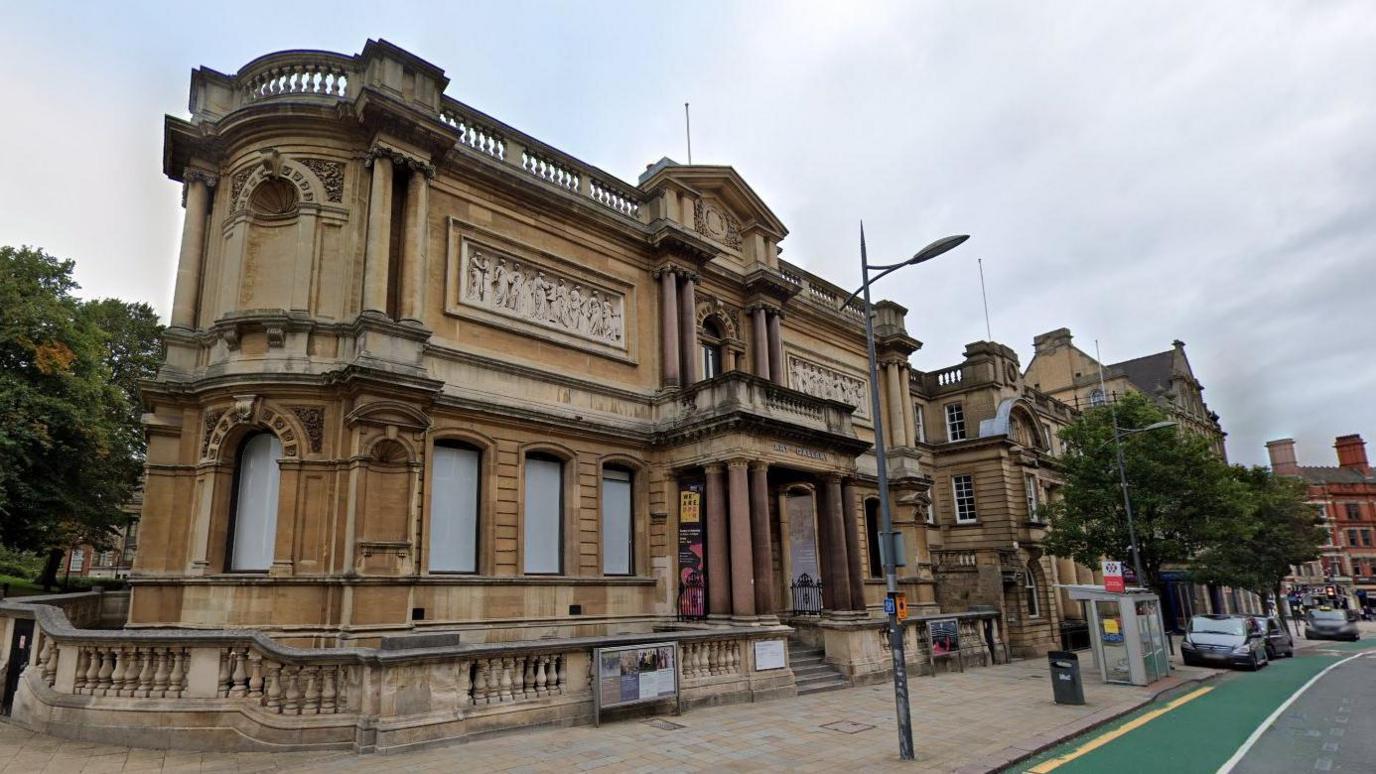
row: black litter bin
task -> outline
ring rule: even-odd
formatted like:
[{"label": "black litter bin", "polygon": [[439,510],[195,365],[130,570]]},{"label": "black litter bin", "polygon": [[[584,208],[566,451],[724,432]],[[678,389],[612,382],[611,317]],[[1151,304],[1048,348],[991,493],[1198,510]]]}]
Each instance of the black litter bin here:
[{"label": "black litter bin", "polygon": [[1061,704],[1084,705],[1083,687],[1078,660],[1076,653],[1065,651],[1053,651],[1048,654],[1055,703]]}]

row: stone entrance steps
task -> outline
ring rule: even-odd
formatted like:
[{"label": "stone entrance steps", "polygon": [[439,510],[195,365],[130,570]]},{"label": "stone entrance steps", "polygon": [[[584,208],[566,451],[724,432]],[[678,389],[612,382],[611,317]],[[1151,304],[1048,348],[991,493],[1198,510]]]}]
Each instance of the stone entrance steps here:
[{"label": "stone entrance steps", "polygon": [[800,642],[789,641],[789,659],[795,678],[798,696],[849,687],[849,683],[842,674],[831,665],[824,661],[824,650],[810,647]]}]

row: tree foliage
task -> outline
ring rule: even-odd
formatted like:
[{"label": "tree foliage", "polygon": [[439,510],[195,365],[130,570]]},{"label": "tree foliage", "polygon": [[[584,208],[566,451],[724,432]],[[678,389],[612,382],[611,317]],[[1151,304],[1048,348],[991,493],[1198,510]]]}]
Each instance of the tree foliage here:
[{"label": "tree foliage", "polygon": [[[1247,511],[1246,490],[1203,438],[1174,429],[1163,429],[1122,436],[1121,441],[1138,543],[1146,584],[1158,588],[1163,565],[1186,564]],[[1050,554],[1068,557],[1085,566],[1096,567],[1102,558],[1120,559],[1131,567],[1129,532],[1114,443],[1113,410],[1120,432],[1143,428],[1166,419],[1163,412],[1138,393],[1129,393],[1114,405],[1092,408],[1060,433],[1066,449],[1062,459],[1066,483],[1060,499],[1044,507],[1051,526],[1045,546]]]},{"label": "tree foliage", "polygon": [[1190,567],[1193,580],[1249,590],[1261,595],[1274,592],[1279,599],[1281,583],[1293,566],[1318,558],[1327,535],[1313,507],[1306,502],[1306,486],[1301,480],[1277,477],[1267,469],[1236,466],[1231,473],[1246,490],[1248,501],[1244,518],[1216,525],[1208,544],[1195,558]]},{"label": "tree foliage", "polygon": [[140,480],[144,447],[137,382],[154,374],[160,355],[160,326],[150,306],[111,299],[84,302],[74,296],[73,264],[32,248],[0,247],[0,543],[23,550],[62,547],[79,538],[98,541],[124,518],[121,510]]}]

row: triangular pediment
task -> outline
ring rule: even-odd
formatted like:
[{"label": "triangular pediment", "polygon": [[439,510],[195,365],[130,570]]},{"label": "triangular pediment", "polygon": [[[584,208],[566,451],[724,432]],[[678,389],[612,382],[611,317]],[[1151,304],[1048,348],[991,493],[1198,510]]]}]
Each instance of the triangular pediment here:
[{"label": "triangular pediment", "polygon": [[680,165],[667,158],[650,167],[640,181],[640,187],[648,192],[672,185],[692,195],[695,201],[693,220],[696,230],[711,239],[726,244],[739,241],[739,236],[759,230],[776,243],[789,233],[783,224],[733,167],[709,165]]}]

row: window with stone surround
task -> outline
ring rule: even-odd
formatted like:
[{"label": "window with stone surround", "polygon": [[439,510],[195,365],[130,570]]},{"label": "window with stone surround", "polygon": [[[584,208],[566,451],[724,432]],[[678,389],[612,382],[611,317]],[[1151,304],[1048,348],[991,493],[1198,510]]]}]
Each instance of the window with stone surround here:
[{"label": "window with stone surround", "polygon": [[478,532],[479,522],[481,453],[478,449],[456,443],[445,442],[436,445],[433,453],[430,505],[429,564],[430,572],[474,573],[478,571]]},{"label": "window with stone surround", "polygon": [[1039,589],[1033,569],[1029,568],[1025,575],[1025,592],[1028,618],[1039,618],[1041,613],[1040,608]]},{"label": "window with stone surround", "polygon": [[953,402],[945,405],[947,436],[948,441],[956,441],[963,440],[967,437],[966,432],[965,419],[962,402]]},{"label": "window with stone surround", "polygon": [[634,548],[633,474],[629,470],[613,467],[604,467],[602,473],[601,509],[602,513],[602,570],[604,575],[632,575],[634,571]]},{"label": "window with stone surround", "polygon": [[1362,517],[1360,504],[1353,502],[1345,503],[1346,516],[1348,520],[1360,520]]},{"label": "window with stone surround", "polygon": [[700,342],[702,362],[702,378],[709,379],[718,376],[723,372],[723,337],[720,325],[710,317],[704,320],[700,334]]},{"label": "window with stone surround", "polygon": [[560,574],[563,570],[563,523],[564,501],[563,493],[564,461],[552,456],[532,453],[525,458],[524,485],[523,570],[526,574]]},{"label": "window with stone surround", "polygon": [[875,578],[884,577],[880,547],[880,530],[879,503],[877,499],[872,498],[865,501],[865,520],[869,577]]},{"label": "window with stone surround", "polygon": [[1025,495],[1027,507],[1028,521],[1035,522],[1039,522],[1040,518],[1038,513],[1039,499],[1039,487],[1037,479],[1034,474],[1025,474]]},{"label": "window with stone surround", "polygon": [[919,443],[926,443],[927,440],[925,432],[924,411],[924,406],[919,403],[914,405],[915,429],[916,438]]},{"label": "window with stone surround", "polygon": [[271,566],[274,556],[280,475],[279,460],[284,452],[280,440],[271,432],[260,432],[245,438],[237,457],[234,499],[227,543],[230,547],[228,566],[230,572],[266,572]]},{"label": "window with stone surround", "polygon": [[955,513],[955,519],[958,524],[974,523],[977,519],[973,481],[973,475],[956,475],[951,478]]}]

